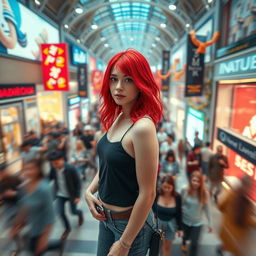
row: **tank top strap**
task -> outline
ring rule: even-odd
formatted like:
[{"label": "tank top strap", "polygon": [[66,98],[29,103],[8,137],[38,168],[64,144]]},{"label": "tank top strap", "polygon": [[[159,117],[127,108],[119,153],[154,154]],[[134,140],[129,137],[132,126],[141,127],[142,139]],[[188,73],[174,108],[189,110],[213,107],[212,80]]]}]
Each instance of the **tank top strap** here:
[{"label": "tank top strap", "polygon": [[127,133],[133,126],[135,123],[133,123],[127,130],[123,135],[120,141],[121,143],[123,139]]}]

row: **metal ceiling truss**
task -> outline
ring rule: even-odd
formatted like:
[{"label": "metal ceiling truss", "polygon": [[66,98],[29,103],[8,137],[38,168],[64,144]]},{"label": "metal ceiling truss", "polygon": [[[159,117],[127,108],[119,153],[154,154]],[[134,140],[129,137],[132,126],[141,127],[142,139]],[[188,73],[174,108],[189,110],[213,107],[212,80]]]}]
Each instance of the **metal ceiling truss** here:
[{"label": "metal ceiling truss", "polygon": [[[139,0],[134,1],[130,0],[130,1],[125,0],[121,0],[112,2],[108,2],[102,3],[102,1],[100,0],[96,0],[92,2],[94,2],[94,6],[91,6],[93,7],[87,9],[84,13],[78,16],[77,16],[69,21],[69,26],[71,27],[77,22],[82,19],[86,21],[86,17],[87,13],[95,12],[106,6],[111,6],[112,4],[131,3],[140,3],[149,5],[155,7],[157,7],[163,11],[167,12],[168,14],[172,16],[176,19],[182,24],[184,25],[184,29],[187,23],[191,23],[191,18],[184,12],[180,9],[177,12],[175,9],[175,12],[170,10],[167,8],[168,4],[169,3],[165,1],[161,1],[161,3],[156,3],[151,1],[147,2]],[[83,5],[87,7],[87,4]],[[163,4],[162,3],[165,3],[165,5]]]},{"label": "metal ceiling truss", "polygon": [[[128,22],[136,22],[145,23],[151,25],[155,27],[163,34],[172,42],[174,42],[177,37],[177,32],[172,29],[168,28],[168,29],[161,28],[159,25],[152,21],[137,19],[128,19],[122,21],[123,23]],[[119,24],[122,22],[118,21],[112,21],[110,22],[105,24],[99,27],[95,30],[93,30],[89,33],[86,31],[79,37],[85,41],[85,44],[95,33],[99,33],[100,32],[106,28],[113,25],[119,23]],[[88,33],[87,35],[85,34]],[[174,34],[171,34],[172,33]]]},{"label": "metal ceiling truss", "polygon": [[[91,48],[89,48],[93,51],[97,50],[97,48],[106,42],[106,41],[111,40],[117,37],[120,37],[120,35],[115,33],[112,33],[107,36],[107,38],[105,35],[106,40],[102,41],[101,42],[100,38],[97,38],[93,41],[96,42],[98,39],[98,42],[94,44],[94,43],[93,43]],[[161,45],[163,49],[169,49],[170,47],[170,45],[164,40],[160,40],[156,42],[156,43]],[[131,30],[125,32],[125,35],[129,35],[129,37],[135,37],[134,40],[136,40],[136,35],[140,35],[142,33],[140,32],[135,32]],[[148,32],[143,32],[146,36],[147,37],[153,38],[153,40],[155,40],[154,37],[156,36],[152,33]]]}]

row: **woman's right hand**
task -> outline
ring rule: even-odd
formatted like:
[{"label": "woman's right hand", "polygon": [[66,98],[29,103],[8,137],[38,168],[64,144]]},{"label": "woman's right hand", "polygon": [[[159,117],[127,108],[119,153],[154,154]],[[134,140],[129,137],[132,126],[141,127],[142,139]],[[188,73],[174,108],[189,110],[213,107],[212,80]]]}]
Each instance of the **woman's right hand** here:
[{"label": "woman's right hand", "polygon": [[106,220],[106,218],[104,212],[100,213],[97,211],[95,206],[97,205],[102,206],[102,203],[92,194],[90,190],[86,190],[85,195],[85,199],[91,213],[94,218],[100,221],[102,221]]}]

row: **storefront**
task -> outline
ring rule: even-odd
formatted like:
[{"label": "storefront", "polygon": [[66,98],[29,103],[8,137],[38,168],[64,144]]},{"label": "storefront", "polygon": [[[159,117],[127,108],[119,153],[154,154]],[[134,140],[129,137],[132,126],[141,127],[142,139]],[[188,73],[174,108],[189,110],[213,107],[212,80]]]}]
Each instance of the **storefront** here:
[{"label": "storefront", "polygon": [[38,121],[39,123],[36,101],[36,89],[35,84],[0,84],[0,114],[1,136],[1,148],[0,155],[1,159],[5,159],[9,163],[19,159],[20,154],[19,151],[19,147],[22,142],[23,137],[26,132],[33,130],[37,132],[38,130]]},{"label": "storefront", "polygon": [[89,122],[90,114],[90,103],[88,98],[81,98],[81,121],[85,124]]},{"label": "storefront", "polygon": [[[228,157],[229,163],[229,168],[226,173],[227,176],[240,178],[244,174],[249,175],[255,182],[255,188],[252,197],[256,202],[256,168],[255,164],[256,160],[256,57],[255,48],[250,48],[248,50],[231,55],[226,54],[226,57],[216,60],[215,73],[215,77],[216,91],[215,89],[216,103],[214,117],[214,126],[213,135],[214,149],[222,142],[225,146],[225,153]],[[225,135],[217,137],[220,130],[217,129],[224,129]],[[248,149],[244,150],[243,142],[244,140],[249,144]],[[229,140],[225,139],[232,135],[233,137]],[[219,51],[223,53],[223,48]],[[248,158],[246,154],[250,155]]]}]

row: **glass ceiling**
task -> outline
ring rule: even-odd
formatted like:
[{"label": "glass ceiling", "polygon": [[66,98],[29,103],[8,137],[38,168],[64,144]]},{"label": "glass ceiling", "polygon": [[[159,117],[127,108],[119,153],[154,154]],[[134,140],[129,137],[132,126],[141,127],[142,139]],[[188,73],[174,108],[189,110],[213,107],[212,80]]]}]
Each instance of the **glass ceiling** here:
[{"label": "glass ceiling", "polygon": [[[100,8],[94,17],[93,22],[99,25],[113,21],[117,21],[117,23],[113,25],[109,26],[102,30],[101,35],[103,37],[109,38],[109,40],[111,40],[110,44],[115,50],[115,45],[121,46],[121,48],[125,49],[131,47],[141,51],[143,49],[144,41],[149,39],[146,35],[146,33],[150,33],[152,38],[151,40],[154,40],[154,36],[159,36],[160,33],[156,26],[151,25],[146,23],[152,20],[152,16],[159,25],[166,22],[166,17],[159,8],[153,7],[147,3],[152,0],[144,0],[145,3],[132,2],[128,2],[116,3],[116,0],[107,0],[114,3],[109,6]],[[113,37],[113,42],[111,39]]]}]

